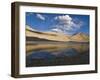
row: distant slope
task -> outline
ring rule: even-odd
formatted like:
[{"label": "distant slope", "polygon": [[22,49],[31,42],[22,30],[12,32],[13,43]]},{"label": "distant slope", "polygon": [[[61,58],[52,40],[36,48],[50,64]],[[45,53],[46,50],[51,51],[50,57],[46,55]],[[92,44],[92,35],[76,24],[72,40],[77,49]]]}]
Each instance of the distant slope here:
[{"label": "distant slope", "polygon": [[66,35],[62,33],[50,32],[44,32],[38,31],[34,29],[30,28],[32,27],[26,26],[26,40],[29,41],[33,41],[31,40],[36,41],[61,41],[65,42],[69,41],[78,42],[89,42],[89,36],[83,33],[78,33],[72,36]]},{"label": "distant slope", "polygon": [[70,37],[66,35],[58,33],[50,32],[40,32],[33,29],[27,28],[26,26],[26,37],[36,37],[41,39],[45,39],[53,41],[70,41]]},{"label": "distant slope", "polygon": [[88,42],[89,40],[89,36],[83,33],[78,33],[76,34],[71,37],[71,41],[84,42]]}]

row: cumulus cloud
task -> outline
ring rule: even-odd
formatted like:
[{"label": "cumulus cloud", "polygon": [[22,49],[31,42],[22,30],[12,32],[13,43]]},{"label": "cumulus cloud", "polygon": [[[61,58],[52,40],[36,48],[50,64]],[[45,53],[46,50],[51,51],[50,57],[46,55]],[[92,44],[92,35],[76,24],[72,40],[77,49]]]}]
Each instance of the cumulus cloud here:
[{"label": "cumulus cloud", "polygon": [[44,16],[40,14],[36,14],[37,18],[42,19],[40,20],[45,20],[45,17]]},{"label": "cumulus cloud", "polygon": [[57,16],[54,18],[57,22],[57,24],[53,26],[57,29],[60,30],[65,33],[72,33],[72,31],[76,31],[76,30],[80,29],[83,24],[83,22],[78,20],[73,19],[71,16],[67,15],[63,15],[61,16]]},{"label": "cumulus cloud", "polygon": [[56,15],[55,20],[58,20],[62,22],[63,23],[71,24],[69,23],[73,20],[72,19],[69,15],[64,15],[62,16],[57,16]]}]

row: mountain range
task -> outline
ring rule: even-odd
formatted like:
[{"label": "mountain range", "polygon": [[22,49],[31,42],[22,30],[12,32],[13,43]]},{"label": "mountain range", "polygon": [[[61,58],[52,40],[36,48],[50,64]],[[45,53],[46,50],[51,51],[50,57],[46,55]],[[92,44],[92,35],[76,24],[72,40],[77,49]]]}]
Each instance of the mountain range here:
[{"label": "mountain range", "polygon": [[49,31],[45,32],[39,31],[34,29],[29,26],[26,26],[26,41],[51,41],[58,42],[56,41],[65,42],[71,41],[74,42],[89,42],[89,35],[85,34],[86,33],[81,33],[81,32],[71,35],[69,35],[61,33],[53,32]]}]

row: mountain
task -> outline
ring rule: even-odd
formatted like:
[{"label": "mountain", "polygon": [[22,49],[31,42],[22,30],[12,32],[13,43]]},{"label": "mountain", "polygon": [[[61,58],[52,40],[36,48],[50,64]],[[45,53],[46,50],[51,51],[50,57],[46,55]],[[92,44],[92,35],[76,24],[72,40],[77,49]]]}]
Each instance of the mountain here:
[{"label": "mountain", "polygon": [[37,39],[42,40],[47,40],[51,41],[49,40],[54,41],[64,41],[62,42],[70,41],[70,37],[67,35],[61,33],[51,32],[44,32],[38,31],[34,29],[32,29],[28,26],[26,26],[26,37],[27,39],[30,38],[32,39],[33,37],[33,40],[37,38]]},{"label": "mountain", "polygon": [[46,32],[38,31],[34,29],[29,26],[26,26],[26,40],[29,41],[56,41],[65,42],[69,41],[78,42],[89,42],[89,36],[83,33],[79,33],[72,35],[72,36],[61,33],[55,32]]},{"label": "mountain", "polygon": [[72,36],[71,37],[71,41],[82,42],[89,42],[89,36],[83,33],[78,33]]}]

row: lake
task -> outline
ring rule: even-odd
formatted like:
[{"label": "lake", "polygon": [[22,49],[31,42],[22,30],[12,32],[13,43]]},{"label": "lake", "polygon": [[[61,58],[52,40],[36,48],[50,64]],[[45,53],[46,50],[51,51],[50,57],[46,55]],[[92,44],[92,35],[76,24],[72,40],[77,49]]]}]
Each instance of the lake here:
[{"label": "lake", "polygon": [[26,44],[26,67],[46,66],[51,66],[66,65],[78,65],[85,64],[89,64],[89,43],[78,43],[70,42],[66,43],[68,42],[63,43],[49,42],[32,42],[34,43],[30,43]]}]

